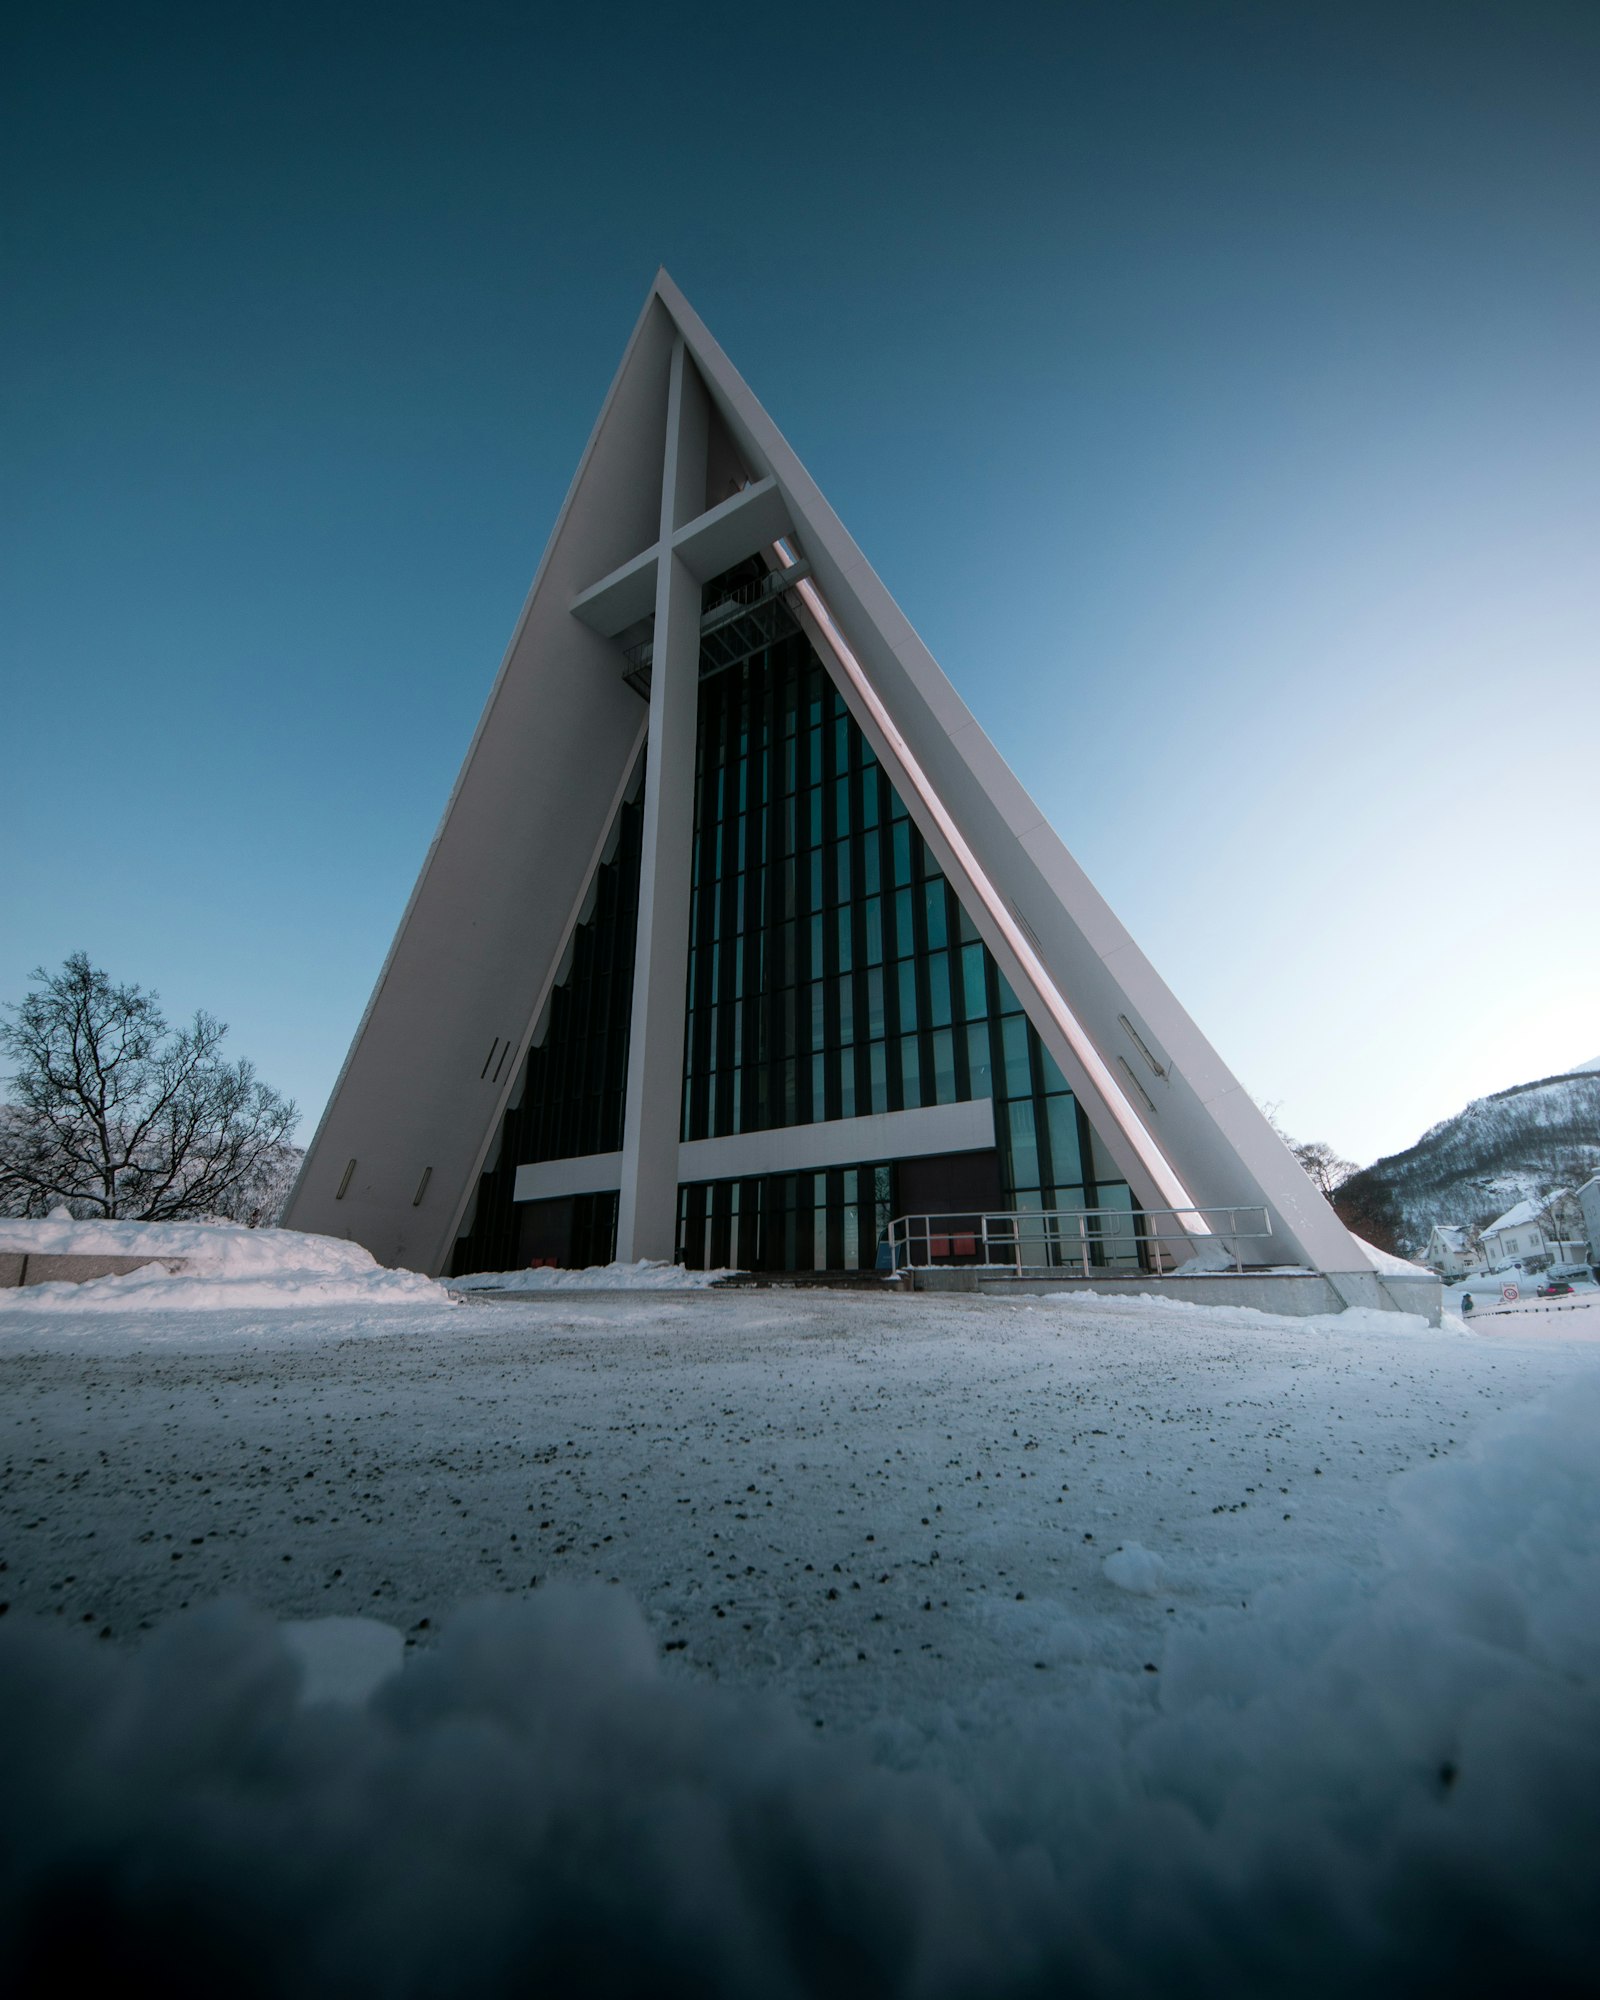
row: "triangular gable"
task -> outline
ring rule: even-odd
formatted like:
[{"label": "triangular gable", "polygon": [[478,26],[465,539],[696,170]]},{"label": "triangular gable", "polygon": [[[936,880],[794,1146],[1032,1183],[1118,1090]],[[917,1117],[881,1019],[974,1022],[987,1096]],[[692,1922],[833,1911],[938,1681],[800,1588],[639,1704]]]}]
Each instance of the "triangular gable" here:
[{"label": "triangular gable", "polygon": [[[1273,1240],[1250,1248],[1251,1261],[1304,1264],[1355,1280],[1340,1289],[1377,1303],[1367,1259],[1050,829],[910,626],[755,397],[665,273],[658,275],[569,495],[422,876],[295,1193],[292,1223],[358,1237],[385,1261],[442,1270],[580,908],[642,740],[643,711],[619,678],[617,648],[648,632],[661,604],[663,565],[701,583],[757,548],[774,567],[800,556],[807,574],[790,595],[808,636],[1033,1023],[1142,1203],[1150,1207],[1263,1205]],[[692,436],[693,476],[663,508],[663,469],[672,480],[669,438]]]}]

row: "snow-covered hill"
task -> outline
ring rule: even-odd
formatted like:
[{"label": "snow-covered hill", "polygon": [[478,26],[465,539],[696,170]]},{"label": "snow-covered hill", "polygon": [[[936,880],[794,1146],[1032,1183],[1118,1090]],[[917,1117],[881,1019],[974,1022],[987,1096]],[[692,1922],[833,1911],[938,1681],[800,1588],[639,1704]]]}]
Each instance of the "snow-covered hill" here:
[{"label": "snow-covered hill", "polygon": [[1368,1166],[1346,1183],[1341,1196],[1389,1210],[1397,1240],[1411,1253],[1421,1249],[1434,1222],[1485,1224],[1518,1201],[1581,1183],[1600,1171],[1600,1061],[1571,1072],[1535,1081],[1473,1101],[1460,1113],[1433,1126],[1412,1148]]}]

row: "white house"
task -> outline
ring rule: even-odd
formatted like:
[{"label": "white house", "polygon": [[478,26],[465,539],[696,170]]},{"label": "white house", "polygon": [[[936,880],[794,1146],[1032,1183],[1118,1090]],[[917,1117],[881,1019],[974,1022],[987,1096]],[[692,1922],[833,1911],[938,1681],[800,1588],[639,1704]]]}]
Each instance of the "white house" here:
[{"label": "white house", "polygon": [[1483,1229],[1480,1240],[1485,1262],[1492,1271],[1514,1261],[1543,1266],[1578,1264],[1587,1262],[1587,1245],[1575,1237],[1555,1239],[1542,1218],[1563,1198],[1560,1190],[1545,1199],[1524,1199]]},{"label": "white house", "polygon": [[1469,1241],[1468,1231],[1464,1226],[1437,1224],[1432,1229],[1421,1260],[1448,1282],[1483,1268],[1484,1257],[1480,1246]]},{"label": "white house", "polygon": [[1586,1256],[1591,1265],[1600,1262],[1600,1176],[1595,1176],[1577,1190],[1576,1196],[1586,1229]]}]

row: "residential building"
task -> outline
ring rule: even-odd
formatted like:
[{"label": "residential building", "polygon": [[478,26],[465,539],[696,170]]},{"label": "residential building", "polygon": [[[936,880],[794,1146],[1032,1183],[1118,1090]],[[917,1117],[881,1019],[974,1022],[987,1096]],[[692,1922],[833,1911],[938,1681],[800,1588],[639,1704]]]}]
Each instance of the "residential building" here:
[{"label": "residential building", "polygon": [[1552,1218],[1564,1215],[1574,1199],[1568,1192],[1558,1191],[1549,1196],[1521,1200],[1481,1231],[1480,1242],[1488,1268],[1493,1270],[1515,1261],[1534,1271],[1588,1262],[1588,1247],[1577,1233],[1576,1218],[1558,1234]]},{"label": "residential building", "polygon": [[1600,1265],[1600,1175],[1588,1180],[1575,1192],[1585,1230],[1585,1259],[1592,1268]]},{"label": "residential building", "polygon": [[1483,1256],[1480,1247],[1470,1239],[1469,1231],[1462,1225],[1435,1224],[1431,1232],[1421,1260],[1448,1283],[1483,1268]]}]

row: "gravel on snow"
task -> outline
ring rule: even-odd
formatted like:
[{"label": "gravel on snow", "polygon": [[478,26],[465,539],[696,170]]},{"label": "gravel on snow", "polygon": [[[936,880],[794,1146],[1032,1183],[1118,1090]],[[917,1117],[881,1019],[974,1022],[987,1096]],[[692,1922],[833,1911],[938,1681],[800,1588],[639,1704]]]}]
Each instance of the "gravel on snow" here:
[{"label": "gravel on snow", "polygon": [[1120,1701],[1148,1705],[1170,1630],[1243,1618],[1263,1587],[1379,1559],[1393,1475],[1460,1451],[1486,1416],[1570,1378],[1583,1353],[1416,1332],[1138,1302],[950,1300],[763,1291],[684,1300],[587,1297],[484,1306],[75,1320],[9,1314],[0,1350],[5,1466],[0,1491],[0,1600],[122,1642],[208,1597],[237,1594],[285,1619],[360,1614],[390,1622],[425,1648],[461,1602],[575,1578],[622,1584],[638,1599],[673,1671],[782,1694],[817,1725],[919,1735],[964,1709],[963,1736],[1050,1695],[1064,1676],[1096,1675]]}]

